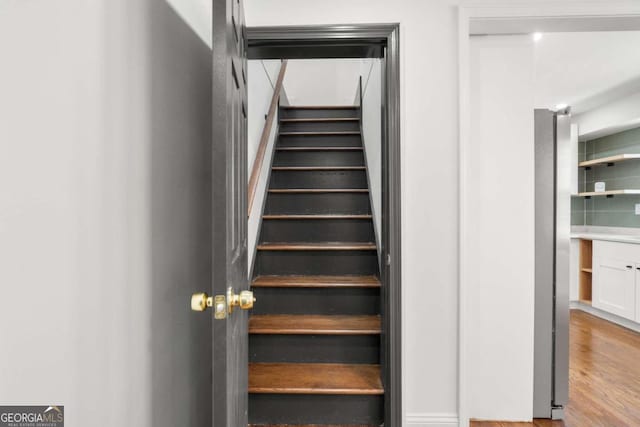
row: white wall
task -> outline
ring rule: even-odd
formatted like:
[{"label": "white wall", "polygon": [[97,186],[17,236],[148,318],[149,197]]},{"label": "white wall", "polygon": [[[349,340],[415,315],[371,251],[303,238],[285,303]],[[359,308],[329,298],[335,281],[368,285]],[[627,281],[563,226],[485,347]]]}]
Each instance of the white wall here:
[{"label": "white wall", "polygon": [[613,133],[634,127],[640,125],[640,92],[637,92],[600,106],[573,117],[571,122],[578,125],[578,130],[580,138],[596,138],[609,133]]},{"label": "white wall", "polygon": [[212,21],[211,17],[212,11],[212,6],[211,1],[205,0],[166,0],[176,12],[211,49],[212,27]]},{"label": "white wall", "polygon": [[382,61],[378,59],[368,59],[362,61],[362,83],[363,87],[362,112],[362,128],[363,135],[372,203],[372,210],[378,247],[380,248],[382,203],[382,157],[382,131],[381,127],[382,113]]},{"label": "white wall", "polygon": [[573,114],[580,114],[593,108],[640,90],[640,57],[637,53],[637,47],[640,43],[640,31],[594,31],[592,32],[575,32],[545,33],[535,45],[536,68],[535,108],[555,109],[556,104],[565,103],[571,106]]},{"label": "white wall", "polygon": [[466,211],[462,219],[466,223],[465,250],[468,257],[466,275],[468,282],[468,307],[465,326],[468,339],[467,387],[470,417],[481,419],[530,421],[533,413],[533,399],[534,241],[534,219],[533,43],[530,36],[482,36],[471,38],[470,68],[471,72],[471,123],[464,198]]},{"label": "white wall", "polygon": [[211,318],[194,316],[188,310],[189,293],[210,287],[210,247],[202,235],[210,232],[211,52],[165,2],[112,0],[105,2],[36,0],[0,2],[0,49],[2,56],[0,95],[0,385],[0,403],[63,404],[69,427],[211,425],[209,378],[201,374],[211,365],[206,340],[193,347],[193,337],[205,332]]},{"label": "white wall", "polygon": [[265,117],[268,113],[272,97],[275,84],[280,70],[281,60],[248,60],[248,85],[247,89],[248,101],[248,174],[251,175],[251,170],[255,159],[266,120]]},{"label": "white wall", "polygon": [[[80,140],[85,137],[87,146],[93,145],[92,129],[99,119],[97,110],[80,106],[80,100],[96,104],[100,96],[87,91],[85,96],[77,92],[93,87],[91,79],[99,76],[96,66],[100,58],[92,50],[99,40],[98,7],[82,8],[81,1],[70,1],[64,6],[50,2],[3,2],[0,8],[0,49],[3,53],[0,106],[0,271],[0,332],[3,350],[0,354],[0,399],[3,403],[44,402],[77,402],[78,393],[74,386],[77,374],[73,371],[79,345],[75,325],[77,309],[74,305],[81,290],[75,256],[82,242],[78,241],[77,218],[81,205],[76,194],[83,184],[74,182]],[[81,15],[86,21],[59,21],[65,13]],[[65,74],[74,68],[78,71],[77,82]],[[84,58],[65,53],[87,51]],[[72,40],[75,32],[86,35],[80,40]]]},{"label": "white wall", "polygon": [[361,64],[361,59],[313,59],[311,60],[290,60],[287,69],[283,85],[286,91],[291,105],[353,105],[354,95],[356,93]]},{"label": "white wall", "polygon": [[[297,25],[333,23],[400,22],[402,145],[402,200],[403,226],[402,243],[403,305],[404,409],[407,425],[456,426],[457,406],[457,345],[458,229],[456,221],[458,214],[458,181],[457,18],[456,1],[436,1],[402,0],[391,3],[387,0],[303,2],[296,0],[247,0],[245,5],[247,25]],[[351,104],[356,88],[347,93]]]},{"label": "white wall", "polygon": [[[248,65],[248,171],[250,177],[264,127],[266,121],[265,117],[268,113],[272,98],[274,89],[281,65],[281,60],[249,60]],[[273,154],[273,145],[276,140],[276,133],[278,125],[275,121],[272,126],[264,159],[261,168],[254,200],[248,221],[248,268],[251,269],[257,243],[260,223]]]}]

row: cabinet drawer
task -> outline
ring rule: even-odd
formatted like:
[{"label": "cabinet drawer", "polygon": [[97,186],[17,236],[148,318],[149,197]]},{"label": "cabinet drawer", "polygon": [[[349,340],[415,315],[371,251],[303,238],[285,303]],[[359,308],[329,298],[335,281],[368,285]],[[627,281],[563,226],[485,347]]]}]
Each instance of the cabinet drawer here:
[{"label": "cabinet drawer", "polygon": [[622,260],[631,260],[636,263],[640,263],[640,244],[624,243],[604,241],[594,240],[593,243],[593,258],[601,257]]}]

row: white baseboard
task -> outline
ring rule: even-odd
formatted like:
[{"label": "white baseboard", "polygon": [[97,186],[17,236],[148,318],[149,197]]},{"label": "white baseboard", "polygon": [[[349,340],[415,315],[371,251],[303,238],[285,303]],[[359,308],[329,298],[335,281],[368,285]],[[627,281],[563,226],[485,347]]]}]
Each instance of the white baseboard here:
[{"label": "white baseboard", "polygon": [[406,426],[427,427],[458,427],[459,420],[458,419],[458,415],[454,413],[410,413],[406,415]]},{"label": "white baseboard", "polygon": [[578,309],[586,312],[595,316],[611,322],[640,333],[640,324],[632,321],[607,312],[583,303],[578,301],[570,301],[570,309]]}]

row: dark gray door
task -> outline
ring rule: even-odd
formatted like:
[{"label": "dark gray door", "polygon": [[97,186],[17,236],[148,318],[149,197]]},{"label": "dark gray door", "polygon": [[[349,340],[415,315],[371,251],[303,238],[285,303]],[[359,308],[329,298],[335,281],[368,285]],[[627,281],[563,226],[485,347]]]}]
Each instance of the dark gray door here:
[{"label": "dark gray door", "polygon": [[[246,33],[242,0],[213,0],[213,27],[212,42],[213,64],[212,88],[213,92],[213,151],[212,171],[213,233],[213,257],[212,292],[214,296],[227,296],[227,304],[230,303],[228,293],[230,289],[237,294],[247,289],[247,148]],[[237,309],[232,312],[227,311],[225,319],[214,319],[213,327],[213,426],[218,427],[234,427],[247,426],[247,381],[248,359],[247,311]]]}]

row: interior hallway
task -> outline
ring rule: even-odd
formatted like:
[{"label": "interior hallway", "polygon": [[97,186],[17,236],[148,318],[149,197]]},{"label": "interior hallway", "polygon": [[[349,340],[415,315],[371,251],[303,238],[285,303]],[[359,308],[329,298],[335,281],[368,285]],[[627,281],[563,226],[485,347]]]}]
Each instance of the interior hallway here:
[{"label": "interior hallway", "polygon": [[570,328],[570,373],[569,404],[566,410],[566,421],[536,420],[532,423],[516,423],[477,421],[470,423],[473,427],[640,427],[640,334],[603,320],[579,310],[572,310]]}]

